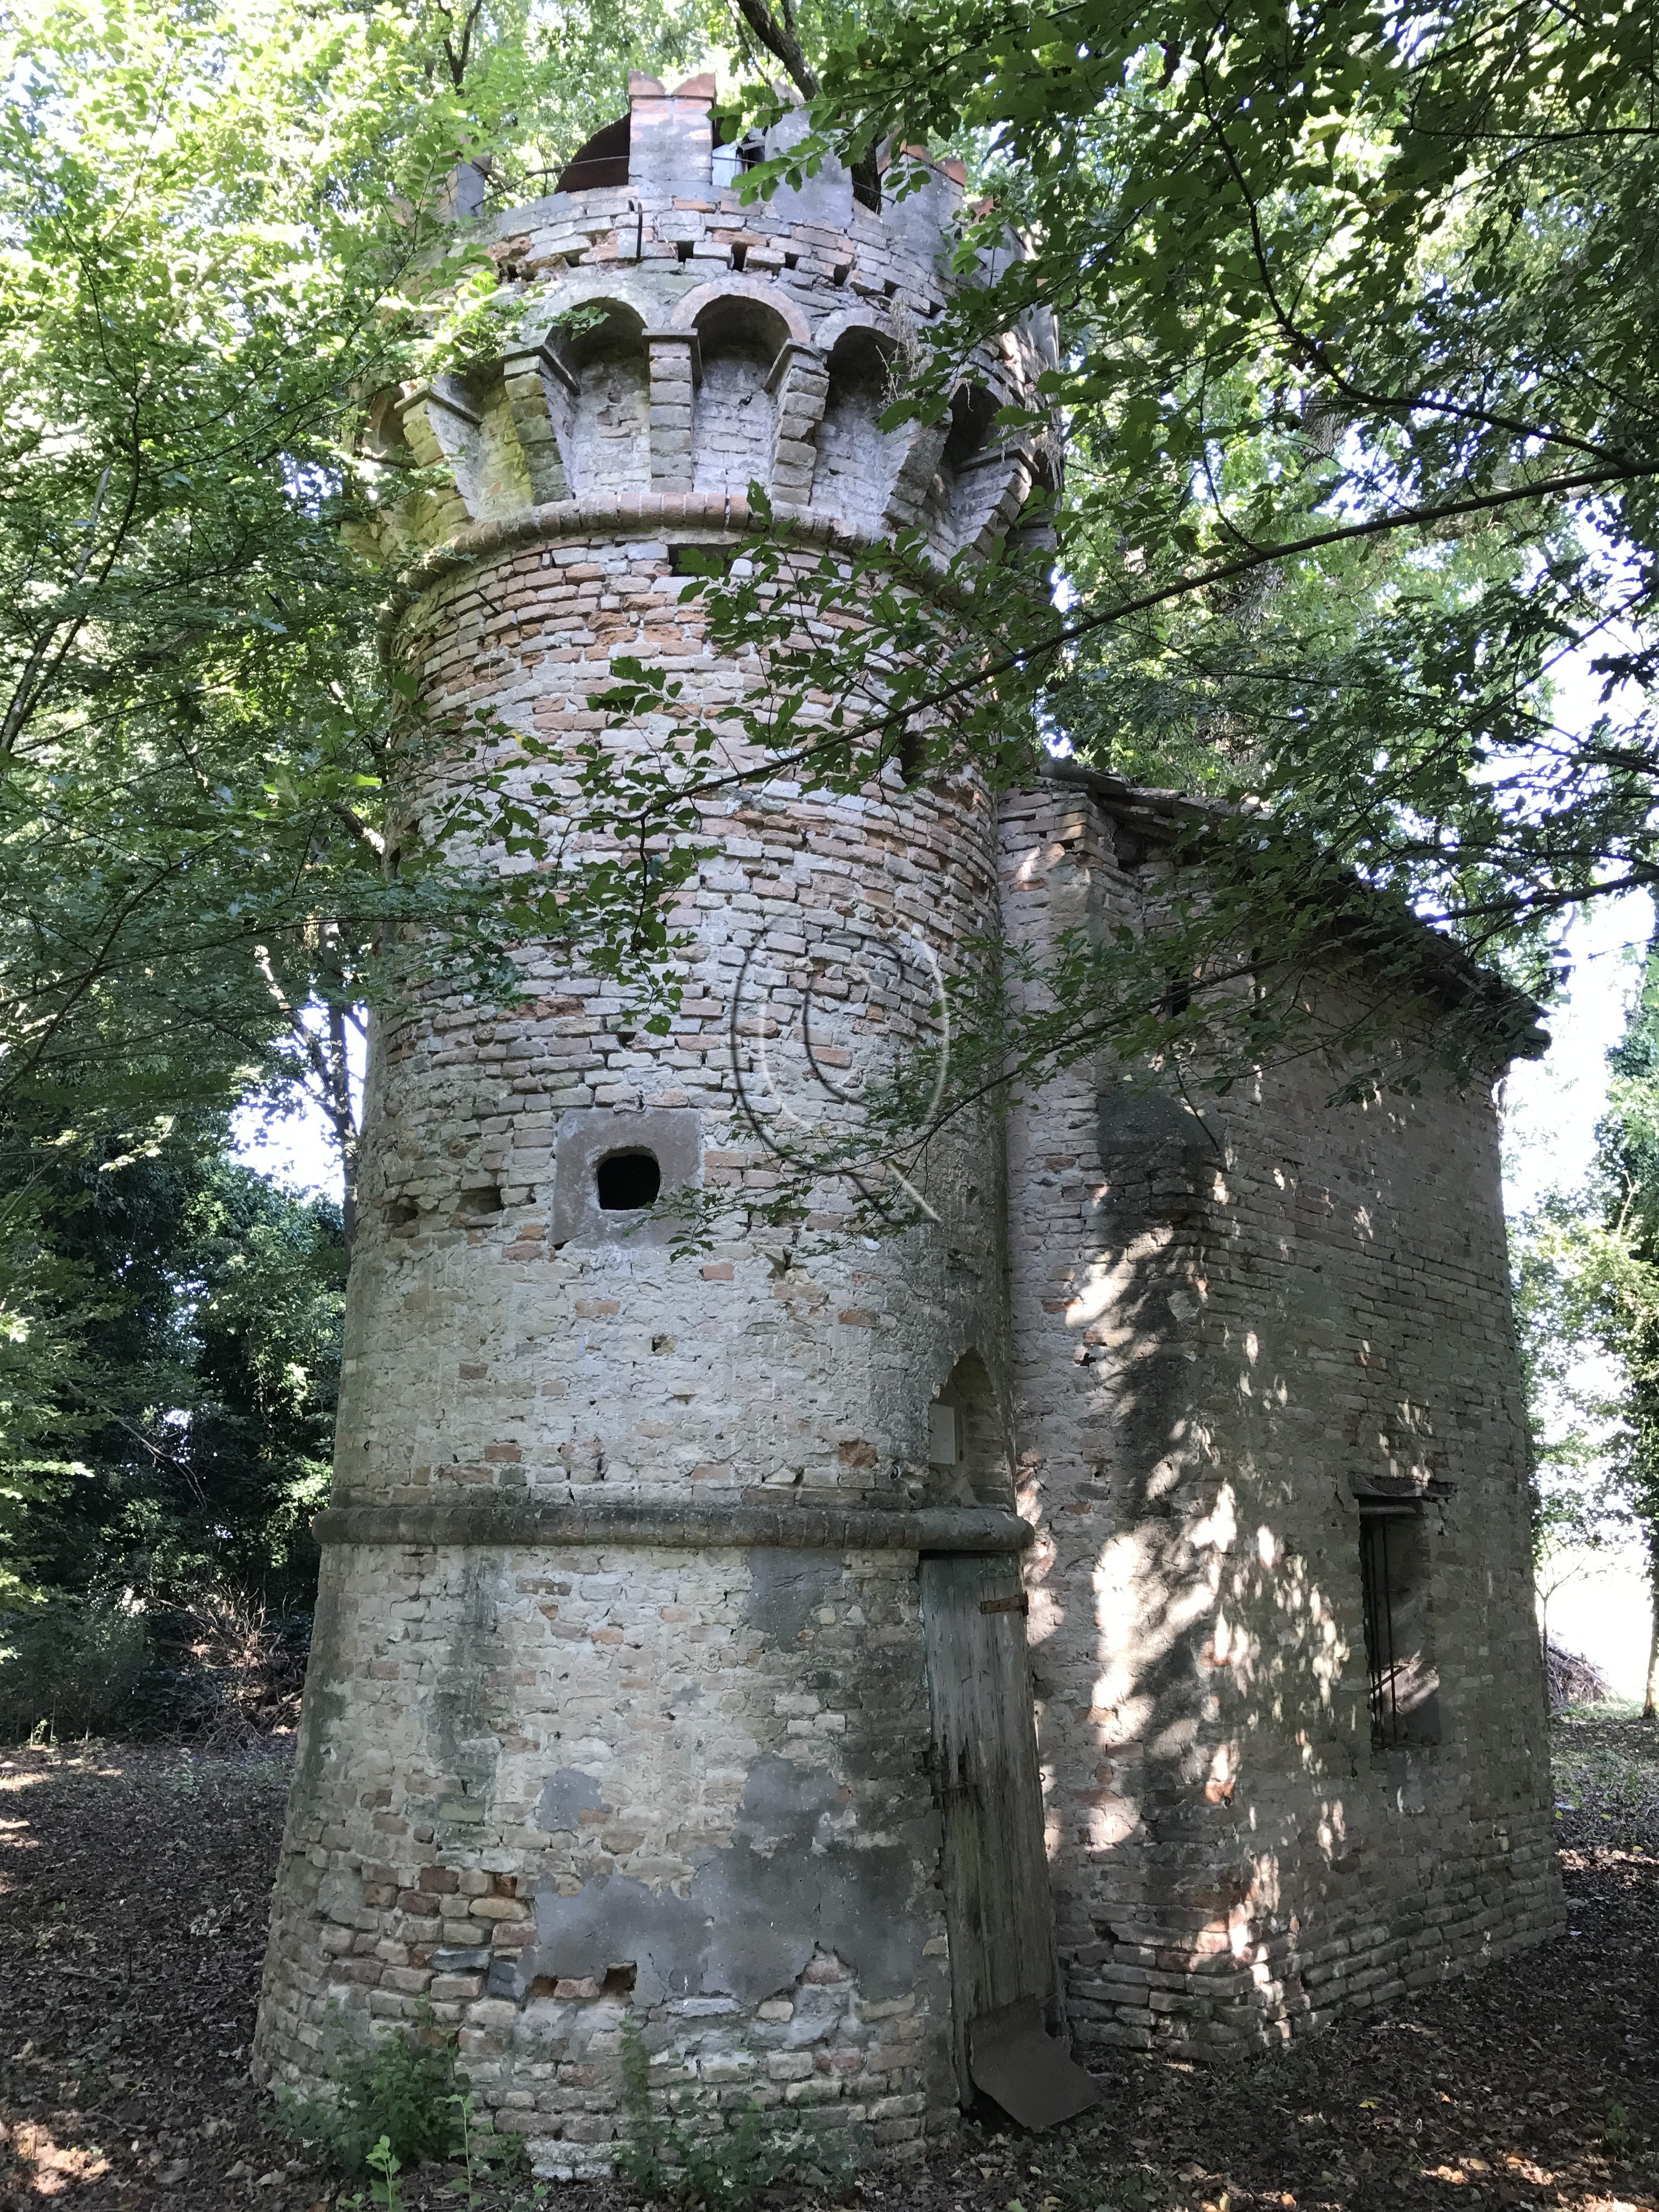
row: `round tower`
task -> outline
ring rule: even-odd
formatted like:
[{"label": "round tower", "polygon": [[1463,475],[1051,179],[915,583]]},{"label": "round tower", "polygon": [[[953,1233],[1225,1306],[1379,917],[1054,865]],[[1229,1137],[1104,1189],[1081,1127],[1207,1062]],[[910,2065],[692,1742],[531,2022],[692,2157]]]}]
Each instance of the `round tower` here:
[{"label": "round tower", "polygon": [[[706,802],[703,830],[719,852],[678,902],[690,982],[670,1036],[647,1035],[613,986],[528,948],[532,1000],[504,1012],[431,988],[374,1037],[338,1444],[295,1786],[276,1899],[257,2051],[265,2077],[318,2087],[346,2039],[392,2022],[453,2029],[481,2105],[548,2172],[603,2171],[624,2127],[619,2031],[631,2013],[661,2097],[708,2127],[746,2098],[892,2155],[918,2148],[1016,2038],[1060,2025],[1013,1508],[1001,1146],[990,1121],[957,1134],[920,1226],[875,1244],[847,1231],[833,1202],[798,1236],[723,1214],[708,1253],[678,1258],[650,1201],[688,1185],[767,1189],[775,1163],[756,1127],[855,1112],[860,1074],[894,1051],[938,1045],[939,986],[997,930],[994,805],[969,776],[905,782],[896,772],[850,799],[773,783]],[[1043,356],[1029,332],[976,362],[942,425],[879,428],[894,352],[940,308],[959,174],[878,208],[836,168],[752,206],[733,187],[751,149],[714,146],[708,77],[670,91],[636,76],[628,117],[590,142],[546,198],[480,226],[521,316],[512,350],[380,406],[379,451],[444,477],[395,516],[411,566],[394,647],[436,713],[486,708],[545,750],[592,736],[613,654],[671,669],[701,701],[734,697],[753,676],[712,654],[685,580],[692,547],[742,556],[756,479],[812,558],[919,528],[941,562],[1018,525],[1037,475],[1032,453],[990,433],[996,406],[1029,395]]]}]

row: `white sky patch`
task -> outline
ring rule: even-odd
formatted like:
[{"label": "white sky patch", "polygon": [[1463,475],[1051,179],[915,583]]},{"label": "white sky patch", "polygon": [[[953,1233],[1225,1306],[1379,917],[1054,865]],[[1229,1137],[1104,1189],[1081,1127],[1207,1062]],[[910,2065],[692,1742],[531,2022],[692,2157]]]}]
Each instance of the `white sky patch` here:
[{"label": "white sky patch", "polygon": [[286,1112],[249,1104],[238,1110],[232,1121],[232,1156],[241,1164],[295,1193],[322,1194],[339,1202],[343,1189],[341,1164],[331,1124],[319,1105],[301,1097]]},{"label": "white sky patch", "polygon": [[[257,1097],[244,1104],[232,1118],[232,1158],[286,1188],[301,1194],[320,1194],[340,1203],[343,1192],[343,1168],[332,1127],[319,1104],[298,1088],[278,1101]],[[362,1040],[355,1030],[348,1030],[347,1049],[355,1111],[361,1121],[364,1055]],[[308,1011],[303,1018],[309,1026],[321,1018]]]},{"label": "white sky patch", "polygon": [[1504,1127],[1504,1196],[1510,1217],[1528,1211],[1552,1188],[1574,1189],[1586,1179],[1594,1161],[1595,1127],[1607,1105],[1607,1054],[1620,1042],[1641,976],[1641,958],[1654,927],[1653,905],[1646,892],[1632,892],[1601,902],[1573,919],[1565,936],[1572,966],[1569,988],[1545,1012],[1552,1044],[1541,1060],[1516,1062],[1507,1080]]}]

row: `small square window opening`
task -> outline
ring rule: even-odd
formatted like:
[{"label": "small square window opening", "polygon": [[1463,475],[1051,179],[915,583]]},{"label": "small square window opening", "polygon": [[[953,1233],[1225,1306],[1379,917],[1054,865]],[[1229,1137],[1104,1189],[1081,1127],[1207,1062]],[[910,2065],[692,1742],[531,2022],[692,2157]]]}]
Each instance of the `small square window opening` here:
[{"label": "small square window opening", "polygon": [[596,1192],[600,1210],[607,1212],[641,1211],[655,1202],[661,1190],[661,1170],[654,1154],[641,1148],[612,1152],[596,1164]]}]

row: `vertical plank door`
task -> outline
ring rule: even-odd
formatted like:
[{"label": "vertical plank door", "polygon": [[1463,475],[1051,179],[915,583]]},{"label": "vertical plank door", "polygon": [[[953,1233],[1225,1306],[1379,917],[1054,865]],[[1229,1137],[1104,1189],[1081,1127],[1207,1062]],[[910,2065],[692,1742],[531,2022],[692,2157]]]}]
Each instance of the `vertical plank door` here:
[{"label": "vertical plank door", "polygon": [[1039,2017],[1056,1989],[1054,1929],[1029,1671],[1024,1601],[1017,1563],[1003,1556],[925,1556],[921,1562],[921,1601],[933,1717],[932,1774],[944,1825],[944,1873],[958,2079],[964,2103],[969,2100],[970,2032],[974,2023],[1028,1999]]}]

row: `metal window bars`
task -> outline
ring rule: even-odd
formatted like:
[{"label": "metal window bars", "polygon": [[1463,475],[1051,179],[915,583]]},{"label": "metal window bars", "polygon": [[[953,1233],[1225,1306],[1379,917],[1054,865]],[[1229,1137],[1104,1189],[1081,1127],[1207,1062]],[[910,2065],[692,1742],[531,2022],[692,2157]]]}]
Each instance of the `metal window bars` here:
[{"label": "metal window bars", "polygon": [[1360,1516],[1360,1543],[1364,1638],[1368,1669],[1370,1727],[1373,1747],[1382,1748],[1400,1741],[1394,1610],[1395,1591],[1390,1558],[1389,1533],[1392,1516],[1365,1513]]}]

